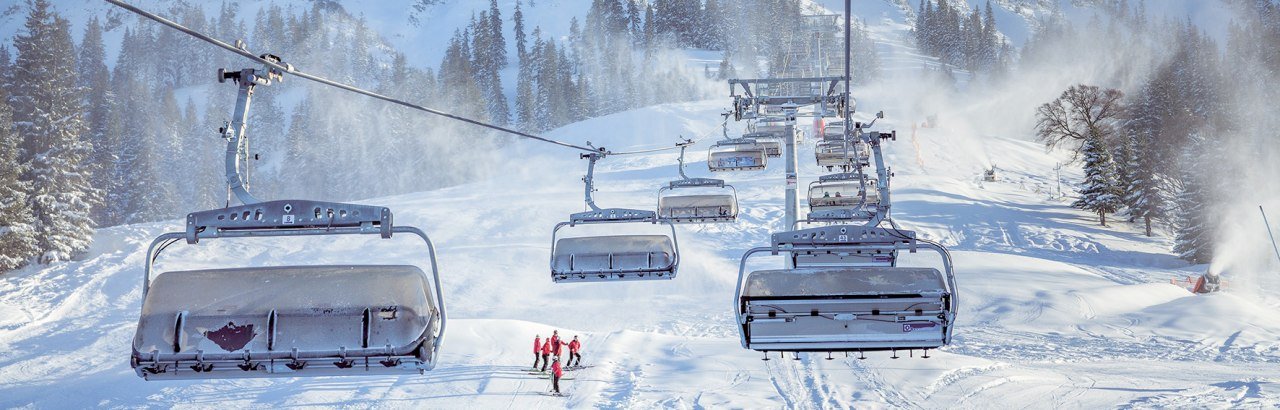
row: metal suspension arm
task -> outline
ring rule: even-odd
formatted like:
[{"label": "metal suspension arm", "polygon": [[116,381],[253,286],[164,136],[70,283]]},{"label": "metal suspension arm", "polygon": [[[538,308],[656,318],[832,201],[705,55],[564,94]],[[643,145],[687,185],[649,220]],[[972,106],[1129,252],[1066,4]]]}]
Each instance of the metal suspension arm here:
[{"label": "metal suspension arm", "polygon": [[[246,205],[263,202],[249,192],[248,171],[248,162],[249,140],[247,134],[247,125],[252,96],[257,85],[271,85],[273,80],[278,81],[283,79],[282,72],[268,66],[264,70],[244,69],[237,72],[228,72],[223,69],[218,69],[217,80],[221,83],[231,80],[240,86],[236,105],[231,123],[219,130],[227,143],[225,162],[227,186],[240,202]],[[260,57],[266,61],[277,64],[281,63],[279,57],[267,54]],[[258,74],[266,72],[265,77]]]},{"label": "metal suspension arm", "polygon": [[[228,187],[241,203],[248,205],[262,202],[248,191],[247,165],[248,137],[246,133],[250,104],[255,87],[260,84],[269,85],[270,80],[257,76],[254,69],[245,69],[238,72],[228,73],[220,69],[218,75],[219,83],[231,79],[239,85],[239,91],[234,113],[229,126],[222,129],[223,136],[227,141],[225,157],[225,179]],[[246,173],[241,172],[241,166],[246,167]]]},{"label": "metal suspension arm", "polygon": [[682,180],[686,181],[690,179],[685,173],[685,163],[684,158],[686,150],[688,146],[693,144],[692,140],[686,140],[685,142],[678,144],[680,150],[680,154],[678,158],[678,172]]}]

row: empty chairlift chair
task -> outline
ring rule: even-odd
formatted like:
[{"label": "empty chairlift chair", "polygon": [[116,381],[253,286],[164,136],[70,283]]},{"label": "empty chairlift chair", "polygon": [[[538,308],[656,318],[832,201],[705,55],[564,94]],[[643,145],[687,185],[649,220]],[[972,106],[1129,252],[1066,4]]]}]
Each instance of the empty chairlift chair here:
[{"label": "empty chairlift chair", "polygon": [[673,181],[659,190],[657,212],[660,220],[676,223],[710,223],[735,221],[738,211],[736,189],[719,179],[699,178],[689,178],[684,172],[684,160],[685,146],[682,145],[679,160],[679,172],[681,179]]},{"label": "empty chairlift chair", "polygon": [[[927,350],[945,346],[950,342],[958,306],[955,280],[949,252],[940,245],[916,239],[913,232],[888,230],[871,227],[837,225],[772,234],[771,246],[751,249],[742,257],[734,305],[743,348],[771,352],[848,352],[895,351],[919,349]],[[898,250],[913,252],[919,249],[934,250],[941,256],[943,269],[896,266]],[[784,254],[795,264],[792,269],[769,269],[746,272],[748,258],[761,253]]]},{"label": "empty chairlift chair", "polygon": [[733,139],[721,140],[709,148],[707,163],[710,171],[715,172],[761,170],[767,168],[767,148],[753,140],[739,138]]},{"label": "empty chairlift chair", "polygon": [[825,125],[822,136],[823,141],[842,141],[844,138],[844,130],[845,124],[843,120],[837,120],[839,121],[834,121]]},{"label": "empty chairlift chair", "polygon": [[[785,118],[777,115],[782,115],[782,108],[779,106],[771,106],[776,108],[777,112],[772,116],[763,118],[757,121],[753,128],[753,133],[765,134],[774,136],[778,138],[785,138],[787,128],[785,124]],[[797,142],[803,142],[802,133],[797,132]]]},{"label": "empty chairlift chair", "polygon": [[753,132],[742,135],[742,139],[748,139],[754,141],[765,149],[766,155],[769,157],[782,157],[782,139],[778,134],[759,132]]},{"label": "empty chairlift chair", "polygon": [[[673,279],[677,272],[679,263],[678,247],[674,225],[670,220],[660,220],[654,211],[616,208],[601,209],[595,205],[592,197],[594,164],[605,154],[584,154],[591,160],[585,180],[586,188],[586,201],[590,211],[571,214],[569,221],[557,224],[553,231],[550,267],[553,281],[559,283]],[[561,229],[596,224],[643,225],[663,224],[669,226],[670,234],[636,234],[577,236],[561,237]]]},{"label": "empty chairlift chair", "polygon": [[[131,363],[138,375],[147,379],[204,379],[249,377],[398,374],[419,374],[434,367],[446,319],[433,245],[420,228],[393,225],[390,209],[373,206],[294,200],[257,203],[188,214],[185,232],[166,233],[155,240],[148,250],[144,273],[142,310],[132,348]],[[246,267],[163,272],[152,277],[154,263],[165,248],[181,239],[192,245],[209,239],[371,234],[390,239],[393,234],[408,234],[424,241],[431,272],[430,281],[422,269],[413,265],[351,264],[314,266]]]}]

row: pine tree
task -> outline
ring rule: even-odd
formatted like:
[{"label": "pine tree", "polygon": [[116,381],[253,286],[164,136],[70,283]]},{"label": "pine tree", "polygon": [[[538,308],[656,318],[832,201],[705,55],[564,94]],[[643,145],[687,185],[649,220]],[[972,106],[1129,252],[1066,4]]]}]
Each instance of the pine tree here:
[{"label": "pine tree", "polygon": [[544,131],[549,130],[561,124],[561,110],[557,107],[564,102],[562,84],[558,79],[556,71],[560,65],[557,59],[558,55],[554,41],[546,41],[542,47],[538,47],[542,52],[538,60],[536,79],[537,85],[535,111],[534,117],[537,131]]},{"label": "pine tree", "polygon": [[[491,52],[489,57],[495,72],[508,66],[506,50],[506,44],[502,28],[502,24],[501,13],[496,0],[490,0],[490,8],[488,14],[488,23],[486,28],[489,32]],[[501,90],[499,85],[499,91]]]},{"label": "pine tree", "polygon": [[1106,227],[1106,214],[1116,212],[1123,204],[1122,198],[1123,194],[1119,182],[1116,178],[1117,170],[1108,148],[1100,135],[1090,134],[1083,144],[1081,150],[1084,160],[1085,177],[1080,190],[1080,198],[1071,206],[1095,212],[1099,215],[1101,225]]},{"label": "pine tree", "polygon": [[11,83],[12,73],[11,67],[12,65],[12,57],[8,46],[0,43],[0,88],[9,88]]},{"label": "pine tree", "polygon": [[[1143,145],[1136,145],[1132,155],[1129,173],[1131,180],[1126,190],[1128,195],[1126,199],[1130,212],[1131,217],[1143,223],[1146,236],[1153,236],[1153,223],[1166,219],[1170,201],[1165,189],[1168,184],[1156,170],[1154,151]],[[1150,144],[1147,138],[1146,143]]]},{"label": "pine tree", "polygon": [[645,10],[643,34],[643,42],[646,52],[646,60],[649,60],[649,54],[655,45],[657,33],[658,33],[658,21],[656,20],[655,9],[652,4],[647,4]]},{"label": "pine tree", "polygon": [[642,45],[644,42],[643,18],[640,11],[640,2],[637,1],[627,0],[626,16],[630,41],[633,47]]},{"label": "pine tree", "polygon": [[982,25],[981,45],[979,59],[983,68],[989,71],[994,70],[999,59],[1000,47],[1000,40],[993,9],[990,0],[987,0],[985,7]]},{"label": "pine tree", "polygon": [[31,192],[28,201],[36,221],[36,236],[41,253],[39,260],[43,263],[68,260],[87,250],[92,239],[94,225],[90,214],[101,193],[91,185],[88,158],[93,147],[81,139],[83,131],[81,90],[76,84],[74,45],[70,35],[69,22],[55,14],[46,0],[34,0],[24,27],[25,31],[14,38],[14,46],[18,53],[14,66],[14,82],[10,98],[17,133],[24,138],[19,158],[25,169],[23,180],[31,182]]},{"label": "pine tree", "polygon": [[517,55],[519,68],[523,70],[528,58],[527,54],[528,52],[527,48],[525,28],[523,14],[520,4],[521,2],[517,0],[512,17]]},{"label": "pine tree", "polygon": [[[1173,251],[1182,259],[1195,263],[1209,263],[1213,256],[1213,216],[1210,211],[1209,201],[1211,196],[1208,184],[1203,175],[1196,172],[1197,166],[1186,166],[1182,172],[1181,189],[1176,196],[1177,216],[1175,222],[1176,236]],[[1196,164],[1203,163],[1201,159],[1206,144],[1203,139],[1197,136],[1185,149],[1184,158]]]},{"label": "pine tree", "polygon": [[6,101],[7,94],[0,89],[0,273],[24,266],[39,253],[36,238],[35,222],[28,202],[27,193],[30,188],[28,183],[20,179],[20,175],[24,172],[24,168],[18,160],[19,135],[14,131],[10,107]]},{"label": "pine tree", "polygon": [[[110,169],[116,161],[117,143],[116,136],[108,133],[108,122],[110,118],[111,96],[110,73],[104,62],[106,58],[102,36],[102,28],[96,17],[90,19],[86,26],[77,61],[80,85],[85,90],[84,101],[87,130],[84,138],[92,147],[92,153],[89,159],[89,165],[93,175],[91,179],[92,185],[101,189],[107,189],[113,185]],[[106,214],[105,203],[99,202],[92,213],[92,218],[100,225],[106,225]]]},{"label": "pine tree", "polygon": [[[499,52],[498,47],[505,47],[505,42],[502,38],[500,24],[500,19],[495,22],[491,15],[491,11],[482,11],[478,18],[473,18],[472,22],[464,33],[471,33],[469,49],[471,58],[470,64],[472,76],[482,95],[486,113],[489,119],[500,125],[505,125],[509,122],[510,114],[505,95],[502,90],[499,71],[505,64],[505,51]],[[494,23],[498,24],[497,28],[492,27]]]},{"label": "pine tree", "polygon": [[440,84],[443,89],[448,91],[447,100],[452,107],[461,115],[469,117],[479,118],[487,113],[483,103],[482,93],[475,80],[475,70],[472,63],[470,43],[470,38],[465,31],[457,30],[445,52],[438,75]]}]

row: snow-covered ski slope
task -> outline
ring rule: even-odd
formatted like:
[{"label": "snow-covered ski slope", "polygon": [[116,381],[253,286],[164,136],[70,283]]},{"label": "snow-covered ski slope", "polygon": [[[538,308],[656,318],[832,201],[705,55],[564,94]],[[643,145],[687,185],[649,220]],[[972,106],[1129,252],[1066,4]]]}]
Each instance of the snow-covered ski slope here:
[{"label": "snow-covered ski slope", "polygon": [[[422,226],[437,243],[450,320],[438,369],[424,376],[143,382],[126,363],[139,307],[144,248],[156,234],[181,228],[177,221],[103,229],[84,261],[29,268],[0,277],[0,408],[172,407],[543,408],[578,407],[779,408],[1270,407],[1280,405],[1280,318],[1275,307],[1228,292],[1196,297],[1167,281],[1201,272],[1168,255],[1166,239],[1149,239],[1121,223],[1103,229],[1086,213],[1068,208],[1068,199],[1054,199],[1053,165],[1069,159],[1019,135],[992,135],[956,121],[912,135],[911,124],[936,111],[895,93],[913,89],[893,83],[854,91],[866,121],[871,110],[886,110],[877,128],[899,130],[899,138],[885,147],[893,172],[894,217],[901,225],[948,244],[955,254],[961,301],[954,344],[927,359],[871,354],[867,360],[817,354],[764,362],[759,354],[741,349],[730,311],[739,256],[781,228],[783,178],[780,160],[765,171],[720,175],[738,188],[743,213],[736,224],[679,227],[682,267],[674,281],[553,285],[548,270],[551,227],[583,206],[581,177],[586,165],[573,151],[521,142],[507,148],[504,161],[473,165],[496,169],[499,178],[441,190],[362,201],[392,207],[398,224]],[[422,263],[422,249],[407,237],[390,240],[343,238],[177,244],[163,255],[159,269],[357,262]],[[690,176],[708,176],[703,160],[727,100],[648,107],[566,126],[552,136],[622,150],[672,144],[678,135],[704,139],[691,154]],[[659,185],[676,177],[675,152],[607,158],[600,166],[598,202],[603,206],[652,208]],[[550,382],[528,374],[532,336],[555,330],[584,338],[586,368],[562,384],[568,398],[542,396]],[[920,68],[920,58],[896,39],[901,29],[868,19],[883,45],[887,73]],[[811,140],[800,150],[802,184],[824,173],[813,164]],[[997,164],[1001,182],[980,183],[981,170]],[[903,265],[935,263],[924,256],[904,259]],[[398,173],[394,164],[338,164],[345,166],[381,166]],[[1078,181],[1078,172],[1067,166],[1063,178]]]},{"label": "snow-covered ski slope", "polygon": [[[1051,168],[1062,153],[1046,153],[1035,143],[1010,138],[952,133],[946,128],[920,130],[913,144],[907,109],[868,89],[861,102],[890,112],[882,127],[900,129],[898,141],[889,144],[887,160],[894,164],[895,212],[900,223],[950,245],[955,252],[962,302],[954,345],[925,359],[872,354],[867,360],[813,355],[763,362],[758,353],[741,350],[730,313],[737,258],[780,226],[782,177],[779,163],[765,171],[727,176],[741,194],[743,213],[738,224],[679,228],[683,265],[676,280],[648,283],[552,284],[547,264],[552,225],[582,207],[580,177],[584,164],[573,152],[525,144],[511,148],[509,161],[481,166],[502,167],[504,178],[430,192],[364,201],[392,207],[398,223],[423,226],[437,243],[451,321],[438,369],[427,376],[241,380],[198,382],[143,382],[126,364],[139,304],[143,248],[156,233],[179,228],[178,221],[103,229],[86,261],[9,273],[0,283],[0,407],[74,408],[188,405],[192,406],[515,407],[950,407],[1255,406],[1280,404],[1280,319],[1271,308],[1228,293],[1196,297],[1166,281],[1194,272],[1164,252],[1167,244],[1122,227],[1100,228],[1086,215],[1049,198]],[[176,247],[162,258],[160,269],[354,261],[413,262],[422,252],[407,240],[330,240],[220,243]],[[574,124],[553,134],[619,149],[668,143],[677,135],[715,135],[723,100],[651,107]],[[606,159],[599,175],[601,205],[651,208],[658,185],[676,176],[674,152]],[[549,382],[528,374],[531,337],[555,330],[584,337],[587,368],[565,383],[568,398],[542,396]],[[980,172],[992,158],[998,158],[1003,182],[979,183]],[[820,173],[806,154],[802,159],[802,175],[811,178]],[[693,163],[691,174],[706,176],[702,163]]]}]

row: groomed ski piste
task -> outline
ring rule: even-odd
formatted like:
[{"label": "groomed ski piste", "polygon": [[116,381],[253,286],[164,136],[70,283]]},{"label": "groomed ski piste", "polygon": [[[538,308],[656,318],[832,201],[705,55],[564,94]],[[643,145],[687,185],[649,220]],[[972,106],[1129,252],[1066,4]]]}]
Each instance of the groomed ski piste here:
[{"label": "groomed ski piste", "polygon": [[[552,227],[583,207],[581,178],[586,164],[570,151],[518,142],[504,149],[491,164],[501,177],[434,191],[357,201],[392,208],[398,224],[421,226],[435,240],[450,319],[437,368],[423,376],[220,380],[147,382],[137,377],[127,361],[139,311],[145,247],[160,233],[182,229],[181,220],[101,229],[83,261],[24,268],[0,280],[0,408],[209,407],[544,408],[578,407],[685,408],[814,408],[1273,407],[1280,404],[1280,317],[1273,302],[1232,291],[1197,297],[1171,281],[1202,273],[1205,266],[1189,266],[1169,254],[1167,238],[1148,238],[1121,222],[1100,228],[1091,214],[1069,207],[1070,198],[1055,198],[1054,165],[1069,161],[1069,152],[1046,151],[1028,135],[989,135],[961,126],[911,130],[926,114],[889,84],[853,90],[860,106],[886,111],[876,130],[898,129],[899,140],[885,143],[886,161],[893,168],[894,220],[953,250],[961,301],[953,344],[923,358],[874,353],[863,359],[814,353],[762,361],[762,354],[741,348],[731,309],[739,258],[746,249],[764,245],[770,232],[781,230],[783,172],[779,161],[764,171],[714,175],[737,187],[742,212],[735,224],[678,226],[682,267],[672,281],[553,284],[547,269]],[[159,271],[217,267],[366,262],[423,264],[423,252],[409,240],[341,239],[217,241],[193,247],[178,243],[159,261]],[[726,99],[648,107],[576,123],[551,132],[552,137],[624,150],[672,143],[680,136],[703,139],[689,154],[689,175],[706,177],[705,148],[718,136]],[[659,186],[677,177],[675,152],[607,158],[596,171],[601,206],[651,209]],[[567,397],[548,397],[549,381],[529,374],[532,338],[558,329],[564,337],[581,336],[586,369],[571,372],[561,386]],[[801,184],[827,172],[813,165],[811,138],[800,150]],[[982,183],[981,173],[995,162],[1002,180]],[[902,266],[932,265],[933,258],[905,256]],[[1064,181],[1079,181],[1078,169],[1062,168]],[[887,72],[900,67],[886,58]],[[903,46],[886,40],[886,50]],[[869,111],[854,116],[869,122]]]}]

